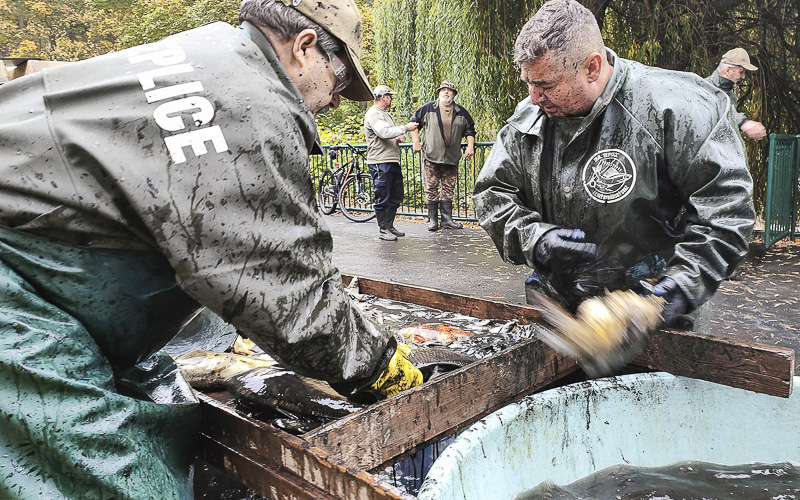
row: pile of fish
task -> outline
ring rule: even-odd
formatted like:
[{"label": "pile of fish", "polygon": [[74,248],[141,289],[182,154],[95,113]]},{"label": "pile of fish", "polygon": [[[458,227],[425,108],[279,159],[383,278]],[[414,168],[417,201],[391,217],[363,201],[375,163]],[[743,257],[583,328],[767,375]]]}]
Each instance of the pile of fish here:
[{"label": "pile of fish", "polygon": [[[290,432],[301,434],[327,422],[361,410],[362,406],[351,401],[337,392],[326,382],[302,376],[282,367],[272,358],[247,339],[237,336],[235,342],[229,341],[212,346],[207,338],[228,330],[214,315],[206,311],[197,316],[187,328],[192,332],[179,336],[180,344],[174,344],[169,352],[175,359],[185,378],[195,389],[206,392],[227,391],[235,397],[238,405],[250,415]],[[355,287],[348,290],[358,308],[386,330],[395,331],[396,341],[414,346],[408,360],[421,371],[425,381],[463,367],[534,335],[530,325],[521,326],[515,321],[484,320],[452,312],[360,294]],[[201,349],[192,349],[192,338],[199,339]],[[210,336],[203,333],[213,327]]]}]

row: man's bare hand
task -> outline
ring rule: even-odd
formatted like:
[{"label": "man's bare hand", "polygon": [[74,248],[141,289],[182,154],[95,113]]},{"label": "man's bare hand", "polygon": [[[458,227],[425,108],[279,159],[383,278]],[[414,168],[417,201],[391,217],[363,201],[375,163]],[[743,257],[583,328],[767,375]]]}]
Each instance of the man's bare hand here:
[{"label": "man's bare hand", "polygon": [[474,151],[474,147],[468,146],[467,147],[463,155],[464,158],[469,158],[473,156],[474,156],[475,152]]},{"label": "man's bare hand", "polygon": [[422,148],[420,142],[415,140],[414,142],[413,140],[413,150],[416,154],[416,152],[420,152]]},{"label": "man's bare hand", "polygon": [[766,138],[766,130],[764,126],[759,122],[751,120],[747,120],[740,127],[743,132],[750,138],[757,141]]},{"label": "man's bare hand", "polygon": [[419,125],[417,122],[410,122],[406,124],[406,127],[407,131],[414,131],[418,129]]}]

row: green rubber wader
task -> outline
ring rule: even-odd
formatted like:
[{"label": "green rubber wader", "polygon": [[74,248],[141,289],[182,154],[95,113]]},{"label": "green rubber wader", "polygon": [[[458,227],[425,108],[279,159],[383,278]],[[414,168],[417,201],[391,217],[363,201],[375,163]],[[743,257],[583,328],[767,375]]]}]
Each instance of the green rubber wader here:
[{"label": "green rubber wader", "polygon": [[160,253],[90,249],[62,244],[0,226],[0,498],[41,499],[192,499],[192,463],[195,453],[199,415],[198,402],[169,355],[158,351],[176,332],[181,322],[199,306],[176,287],[173,271]]}]

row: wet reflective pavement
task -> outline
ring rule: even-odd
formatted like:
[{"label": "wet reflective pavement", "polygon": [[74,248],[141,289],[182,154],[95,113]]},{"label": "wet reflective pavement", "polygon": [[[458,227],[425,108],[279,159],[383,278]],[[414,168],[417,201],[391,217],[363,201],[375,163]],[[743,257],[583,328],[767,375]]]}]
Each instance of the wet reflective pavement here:
[{"label": "wet reflective pavement", "polygon": [[[473,226],[458,230],[428,231],[424,219],[404,218],[395,221],[395,227],[407,234],[396,242],[380,241],[376,222],[354,223],[337,214],[324,217],[334,237],[334,264],[344,273],[516,303],[524,303],[524,281],[529,273],[528,267],[508,264],[503,262],[490,239],[480,227]],[[800,241],[782,240],[765,252],[757,237],[751,247],[751,254],[733,279],[723,283],[712,301],[714,314],[712,333],[725,337],[793,348],[800,354]]]}]

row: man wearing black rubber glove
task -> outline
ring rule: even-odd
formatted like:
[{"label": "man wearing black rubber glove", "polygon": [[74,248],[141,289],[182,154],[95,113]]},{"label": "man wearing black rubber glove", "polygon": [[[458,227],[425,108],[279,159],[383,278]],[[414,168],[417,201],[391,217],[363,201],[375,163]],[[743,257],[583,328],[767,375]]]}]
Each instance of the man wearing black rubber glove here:
[{"label": "man wearing black rubber glove", "polygon": [[584,298],[611,290],[632,289],[645,294],[646,285],[668,302],[663,314],[666,325],[701,328],[684,322],[685,314],[696,313],[745,257],[754,219],[752,184],[739,134],[727,117],[729,105],[726,95],[694,74],[663,70],[622,59],[605,46],[594,14],[574,0],[549,0],[533,15],[516,40],[514,60],[530,93],[502,128],[477,180],[473,198],[477,217],[506,262],[529,265],[534,271],[525,288],[535,288],[570,307]]}]

